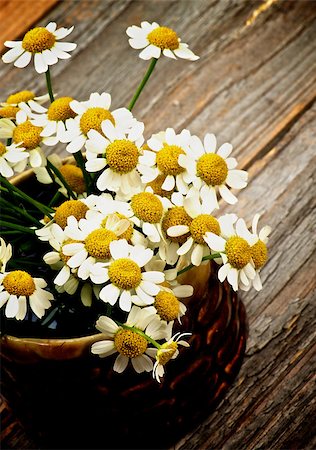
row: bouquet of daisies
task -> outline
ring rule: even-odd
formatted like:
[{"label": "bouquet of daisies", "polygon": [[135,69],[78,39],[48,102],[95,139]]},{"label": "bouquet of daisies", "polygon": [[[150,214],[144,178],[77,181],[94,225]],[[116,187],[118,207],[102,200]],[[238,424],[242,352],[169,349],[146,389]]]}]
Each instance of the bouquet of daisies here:
[{"label": "bouquet of daisies", "polygon": [[[178,346],[189,346],[190,330],[174,333],[187,309],[185,299],[193,295],[193,286],[179,283],[178,276],[213,259],[217,265],[219,282],[227,280],[234,290],[261,289],[260,271],[267,259],[267,240],[270,230],[267,226],[258,231],[258,213],[254,217],[251,230],[236,214],[218,215],[219,200],[233,205],[238,201],[231,190],[244,189],[247,184],[247,171],[237,169],[237,160],[231,156],[233,146],[226,142],[218,148],[215,135],[208,133],[202,139],[185,129],[178,133],[172,128],[157,132],[145,141],[143,123],[133,116],[132,110],[161,56],[192,61],[199,59],[172,29],[154,23],[142,22],[140,27],[131,25],[126,31],[132,48],[141,50],[139,57],[151,63],[129,106],[112,110],[110,93],[93,93],[84,101],[66,96],[54,96],[49,68],[61,59],[69,59],[77,44],[62,41],[74,28],[59,28],[53,23],[27,31],[22,41],[8,41],[4,44],[11,49],[2,56],[3,61],[24,69],[33,59],[36,72],[45,73],[48,93],[42,96],[26,90],[13,93],[0,104],[0,167],[1,189],[0,303],[3,331],[23,335],[70,337],[94,333],[96,329],[103,333],[102,339],[92,345],[91,352],[102,357],[117,354],[114,364],[114,371],[123,372],[130,361],[136,372],[151,371],[158,382],[163,375],[165,363],[179,355]],[[47,155],[46,146],[54,146],[63,144],[70,157],[63,160],[56,154]],[[30,168],[28,178],[11,177]]]}]

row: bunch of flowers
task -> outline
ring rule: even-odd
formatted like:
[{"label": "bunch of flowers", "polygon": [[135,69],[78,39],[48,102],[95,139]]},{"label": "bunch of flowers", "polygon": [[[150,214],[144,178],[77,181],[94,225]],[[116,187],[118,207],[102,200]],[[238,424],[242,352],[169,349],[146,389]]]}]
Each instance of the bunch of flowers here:
[{"label": "bunch of flowers", "polygon": [[[3,332],[11,331],[18,320],[23,334],[29,333],[41,336],[64,336],[89,334],[99,330],[104,338],[92,345],[91,353],[104,357],[117,354],[113,370],[121,372],[131,363],[136,372],[151,371],[158,382],[163,375],[165,363],[179,355],[179,346],[189,346],[190,330],[174,334],[174,327],[187,312],[186,299],[193,295],[193,286],[179,283],[178,276],[196,266],[216,261],[220,283],[227,279],[233,290],[254,288],[261,290],[260,271],[267,259],[267,239],[271,228],[265,227],[258,232],[258,213],[254,217],[251,230],[247,228],[245,221],[234,214],[219,215],[219,201],[233,205],[238,201],[232,190],[244,189],[247,184],[247,171],[236,169],[237,161],[232,155],[232,145],[228,143],[218,146],[214,134],[207,133],[202,140],[185,129],[178,133],[172,128],[160,131],[145,140],[143,123],[133,116],[132,110],[160,57],[183,58],[194,62],[198,58],[172,29],[154,23],[142,22],[140,27],[131,25],[127,30],[131,47],[141,50],[139,57],[150,61],[149,67],[128,107],[111,109],[111,94],[94,92],[84,101],[67,96],[54,96],[49,67],[63,59],[68,59],[77,44],[62,41],[74,29],[58,28],[54,22],[28,31],[21,42],[4,42],[11,49],[1,57],[4,63],[11,63],[20,68],[26,67],[34,57],[35,70],[46,75],[48,94],[42,95],[26,90],[13,93],[0,104],[0,164],[1,192],[0,301]],[[45,146],[53,146],[64,143],[69,158],[63,160],[56,154],[47,154]],[[10,182],[10,177],[29,168],[36,174],[23,183]]]}]

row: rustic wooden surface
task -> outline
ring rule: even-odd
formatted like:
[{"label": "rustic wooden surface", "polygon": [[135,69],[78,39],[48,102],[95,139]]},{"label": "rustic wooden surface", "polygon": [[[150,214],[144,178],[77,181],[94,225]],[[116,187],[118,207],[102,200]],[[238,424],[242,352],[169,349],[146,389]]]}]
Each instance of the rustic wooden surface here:
[{"label": "rustic wooden surface", "polygon": [[[233,210],[248,220],[258,211],[263,213],[262,224],[270,224],[273,230],[269,244],[270,258],[262,273],[264,288],[259,294],[254,291],[242,295],[248,313],[250,329],[246,358],[236,382],[217,409],[196,429],[190,432],[174,447],[178,450],[199,449],[316,449],[315,426],[315,351],[316,195],[315,180],[316,156],[316,1],[276,1],[249,25],[245,24],[262,2],[241,0],[139,1],[117,0],[67,0],[56,4],[39,23],[45,25],[52,19],[62,26],[76,25],[71,38],[79,44],[70,61],[63,61],[51,69],[55,92],[85,100],[91,91],[111,92],[115,108],[127,104],[148,64],[137,57],[137,52],[128,46],[124,29],[143,20],[155,21],[175,28],[181,36],[201,58],[198,62],[160,60],[149,85],[134,110],[135,115],[145,122],[147,136],[169,126],[179,131],[185,127],[202,136],[206,132],[215,132],[220,143],[231,141],[241,166],[249,170],[250,181],[248,187],[238,194],[239,203]],[[20,70],[10,65],[0,64],[1,99],[18,89],[31,88],[40,94],[45,90],[44,76],[35,77],[32,68]],[[34,448],[2,397],[5,438],[12,448]],[[58,150],[65,156],[64,148]],[[31,15],[33,6],[29,1]]]}]

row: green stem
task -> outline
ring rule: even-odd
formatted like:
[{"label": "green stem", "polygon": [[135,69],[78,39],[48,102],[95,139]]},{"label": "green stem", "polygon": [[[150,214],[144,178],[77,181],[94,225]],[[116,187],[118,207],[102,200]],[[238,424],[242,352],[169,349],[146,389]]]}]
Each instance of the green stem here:
[{"label": "green stem", "polygon": [[88,196],[90,194],[91,178],[90,174],[86,171],[84,160],[81,151],[79,151],[73,154],[78,166],[82,171],[86,187],[87,193]]},{"label": "green stem", "polygon": [[49,203],[49,205],[47,206],[51,207],[55,204],[61,195],[60,191],[57,191]]},{"label": "green stem", "polygon": [[147,71],[143,79],[139,85],[128,107],[128,108],[131,112],[136,102],[152,73],[158,60],[159,59],[153,58],[152,58],[151,62]]},{"label": "green stem", "polygon": [[131,327],[116,321],[117,325],[125,329],[130,330],[135,332],[144,338],[158,349],[162,348],[161,347],[161,345],[152,338],[144,333],[143,331],[135,327]]},{"label": "green stem", "polygon": [[[208,255],[203,257],[202,260],[203,261],[208,260],[212,260],[220,257],[221,255],[219,253],[215,253],[215,254]],[[197,267],[192,264],[189,265],[177,272],[177,275],[182,275],[180,274],[184,273],[194,267]]]},{"label": "green stem", "polygon": [[50,71],[49,66],[46,72],[45,71],[46,79],[47,89],[48,91],[51,103],[54,101],[54,97],[53,92],[51,80]]},{"label": "green stem", "polygon": [[[9,192],[10,187],[15,194],[17,194],[23,199],[34,206],[39,210],[45,215],[47,215],[51,220],[52,218],[53,217],[49,214],[54,211],[52,209],[33,199],[15,186],[10,183],[10,182],[0,175],[0,180],[7,188]],[[3,188],[0,189],[3,190]]]},{"label": "green stem", "polygon": [[77,197],[76,196],[63,176],[59,170],[48,160],[47,161],[47,167],[49,167],[59,179],[66,189],[69,196],[74,199],[76,200]]},{"label": "green stem", "polygon": [[0,220],[0,227],[4,227],[20,231],[24,233],[31,234],[33,235],[34,234],[34,230],[31,229],[20,225],[14,224],[11,223],[6,221]]},{"label": "green stem", "polygon": [[0,197],[0,205],[1,203],[5,206],[12,212],[14,212],[25,217],[26,218],[34,224],[38,226],[42,226],[41,222],[34,217],[22,208],[19,207],[14,205],[3,198]]}]

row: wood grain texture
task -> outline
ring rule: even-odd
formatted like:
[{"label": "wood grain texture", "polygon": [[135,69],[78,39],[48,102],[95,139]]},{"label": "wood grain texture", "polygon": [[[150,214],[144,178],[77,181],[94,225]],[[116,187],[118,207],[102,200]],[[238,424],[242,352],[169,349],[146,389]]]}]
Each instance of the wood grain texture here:
[{"label": "wood grain texture", "polygon": [[0,30],[0,54],[5,50],[3,43],[7,40],[16,40],[22,36],[26,30],[30,28],[48,12],[56,4],[58,0],[0,0],[0,23],[2,24]]},{"label": "wood grain texture", "polygon": [[[128,103],[148,64],[137,57],[137,51],[129,48],[125,32],[126,27],[145,19],[176,28],[181,37],[202,58],[197,62],[161,60],[134,111],[135,115],[145,122],[147,137],[169,126],[179,131],[185,127],[202,136],[206,132],[215,132],[220,143],[228,141],[234,145],[234,155],[249,172],[249,186],[238,194],[239,202],[235,208],[225,207],[225,211],[233,211],[250,221],[255,212],[262,212],[262,225],[269,224],[274,229],[269,243],[270,259],[262,271],[264,290],[259,293],[252,291],[243,295],[250,323],[247,356],[237,381],[221,404],[200,427],[192,431],[177,444],[177,449],[316,449],[314,419],[315,415],[316,323],[316,228],[316,103],[316,1],[279,1],[259,16],[252,26],[244,27],[259,1],[209,0],[171,1],[85,0],[67,1],[60,3],[42,19],[44,24],[53,19],[62,26],[76,25],[71,38],[79,44],[70,61],[63,61],[52,68],[54,88],[59,95],[71,95],[83,101],[93,91],[112,93],[114,108]],[[28,87],[41,94],[45,87],[45,77],[34,77],[34,70],[30,67],[22,71],[2,63],[0,67],[1,98],[18,89]],[[12,441],[12,448],[24,448],[20,440],[18,445]],[[64,146],[53,150],[65,155]]]}]

